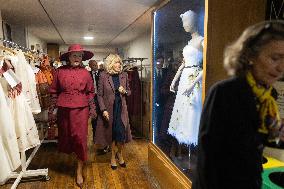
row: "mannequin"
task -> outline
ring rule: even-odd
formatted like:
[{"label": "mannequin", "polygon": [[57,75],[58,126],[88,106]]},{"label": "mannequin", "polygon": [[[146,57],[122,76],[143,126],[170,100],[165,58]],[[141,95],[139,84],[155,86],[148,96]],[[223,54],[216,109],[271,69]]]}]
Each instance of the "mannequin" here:
[{"label": "mannequin", "polygon": [[172,92],[176,92],[175,87],[176,83],[180,77],[180,79],[176,98],[169,125],[168,132],[171,135],[175,137],[180,144],[191,145],[196,145],[198,138],[199,123],[202,107],[202,90],[201,88],[203,71],[202,70],[202,61],[203,41],[203,37],[198,33],[197,26],[197,14],[190,10],[189,10],[184,13],[180,15],[182,20],[185,31],[191,33],[192,38],[184,48],[183,53],[184,60],[177,72],[171,84],[170,89]]}]

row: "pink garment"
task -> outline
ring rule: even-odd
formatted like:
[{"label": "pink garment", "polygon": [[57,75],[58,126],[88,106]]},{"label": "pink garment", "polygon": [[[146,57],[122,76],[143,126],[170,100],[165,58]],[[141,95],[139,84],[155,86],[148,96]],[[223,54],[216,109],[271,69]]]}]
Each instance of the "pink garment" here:
[{"label": "pink garment", "polygon": [[58,109],[57,115],[58,131],[58,143],[59,151],[66,153],[70,153],[74,152],[77,156],[77,157],[83,161],[87,161],[87,135],[89,112],[89,102],[93,101],[94,95],[94,87],[92,79],[89,73],[85,68],[81,67],[72,67],[68,65],[67,66],[63,66],[57,69],[54,75],[54,79],[52,84],[49,90],[52,96],[51,101],[51,105],[49,109],[49,119],[51,118],[54,110],[57,105]]},{"label": "pink garment", "polygon": [[49,90],[51,94],[57,94],[57,106],[73,108],[84,107],[88,106],[88,102],[94,98],[94,87],[92,79],[89,73],[85,68],[81,67],[76,67],[74,68],[70,66],[63,66],[58,68],[55,73],[53,82]]},{"label": "pink garment", "polygon": [[77,158],[83,161],[87,161],[87,147],[88,125],[89,111],[88,107],[76,108],[71,108],[59,107],[58,110],[58,150],[61,152],[69,154],[73,152],[76,154]]}]

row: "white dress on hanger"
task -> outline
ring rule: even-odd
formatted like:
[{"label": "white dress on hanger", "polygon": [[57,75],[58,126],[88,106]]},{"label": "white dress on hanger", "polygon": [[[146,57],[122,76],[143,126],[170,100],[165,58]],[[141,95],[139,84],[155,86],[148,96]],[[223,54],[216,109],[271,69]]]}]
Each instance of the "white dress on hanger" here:
[{"label": "white dress on hanger", "polygon": [[41,109],[37,93],[36,88],[36,81],[34,72],[31,66],[31,65],[28,64],[22,51],[20,49],[17,54],[18,61],[16,61],[12,62],[13,65],[15,69],[15,72],[19,79],[21,80],[22,84],[22,90],[25,95],[30,106],[34,114],[37,114],[41,112]]},{"label": "white dress on hanger", "polygon": [[[19,151],[23,152],[40,144],[37,127],[35,123],[31,108],[28,103],[26,98],[23,92],[18,96],[14,99],[8,98],[8,93],[9,85],[5,78],[1,78],[0,81],[3,88],[4,94],[6,98],[8,106],[15,124],[15,129],[18,145]],[[15,61],[17,61],[17,58],[11,58],[11,59],[13,66],[16,65]],[[18,77],[17,73],[16,71],[16,74]]]},{"label": "white dress on hanger", "polygon": [[[202,71],[202,63],[203,55],[202,51],[192,46],[189,41],[189,44],[185,46],[183,50],[183,54],[185,62],[185,66],[182,71],[178,87],[178,89],[168,129],[168,133],[176,138],[179,143],[189,145],[193,144],[195,145],[197,144],[199,128],[199,122],[201,114],[202,108],[202,80],[196,83],[193,90],[189,96],[183,94],[189,87],[197,77]],[[201,42],[203,39],[201,36],[200,38]]]},{"label": "white dress on hanger", "polygon": [[2,87],[0,83],[0,185],[4,184],[7,180],[13,171],[17,169],[20,165],[21,163],[20,158],[19,147],[18,149],[17,139],[15,131],[15,126],[11,113],[7,104],[6,98]]}]

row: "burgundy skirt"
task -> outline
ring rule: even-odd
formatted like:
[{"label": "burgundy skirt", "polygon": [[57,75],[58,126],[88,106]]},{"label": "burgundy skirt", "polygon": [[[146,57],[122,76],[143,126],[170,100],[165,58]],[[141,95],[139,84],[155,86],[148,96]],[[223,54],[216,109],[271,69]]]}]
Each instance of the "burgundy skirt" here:
[{"label": "burgundy skirt", "polygon": [[87,107],[74,108],[58,107],[58,150],[61,152],[69,154],[73,152],[76,154],[77,158],[83,161],[87,161],[87,142],[88,128],[89,108]]}]

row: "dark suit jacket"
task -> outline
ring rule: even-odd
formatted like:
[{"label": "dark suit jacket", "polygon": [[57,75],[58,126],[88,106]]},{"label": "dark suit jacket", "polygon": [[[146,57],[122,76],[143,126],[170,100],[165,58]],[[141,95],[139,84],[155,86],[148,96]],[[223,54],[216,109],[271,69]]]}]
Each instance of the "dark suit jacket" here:
[{"label": "dark suit jacket", "polygon": [[[96,127],[95,139],[95,143],[98,144],[103,145],[101,146],[111,145],[112,141],[112,132],[113,110],[113,106],[115,98],[115,91],[112,76],[106,72],[101,72],[99,81],[98,92],[97,96],[100,109],[103,113],[104,110],[108,111],[109,115],[110,118],[108,122],[104,121],[101,117],[98,117],[97,128]],[[125,135],[126,141],[124,142],[129,142],[131,139],[131,135],[129,121],[127,106],[126,101],[126,96],[129,96],[131,93],[129,86],[127,73],[124,72],[120,74],[119,75],[120,86],[124,87],[126,89],[127,93],[126,95],[120,95],[122,103],[122,107],[121,118],[124,125],[125,126],[126,136]]]},{"label": "dark suit jacket", "polygon": [[262,157],[262,143],[263,137],[257,131],[260,122],[258,113],[256,107],[256,101],[253,93],[245,78],[233,78],[219,82],[211,88],[205,101],[201,118],[198,146],[197,166],[194,172],[193,185],[193,189],[244,189],[248,188],[253,189],[261,187]]},{"label": "dark suit jacket", "polygon": [[[94,87],[98,88],[98,84],[101,70],[100,72],[98,69],[96,76],[95,74],[96,86]],[[90,74],[93,80],[93,75],[92,71],[89,71]]]}]

